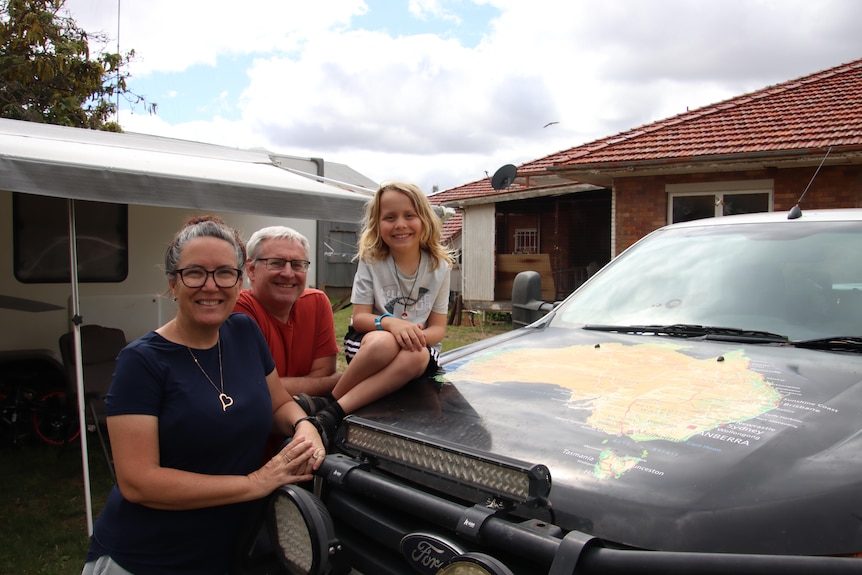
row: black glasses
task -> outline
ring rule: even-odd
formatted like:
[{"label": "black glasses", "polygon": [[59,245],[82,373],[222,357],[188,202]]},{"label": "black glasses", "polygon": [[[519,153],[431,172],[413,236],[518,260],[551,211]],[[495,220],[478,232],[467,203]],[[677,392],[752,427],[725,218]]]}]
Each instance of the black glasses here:
[{"label": "black glasses", "polygon": [[255,258],[255,262],[260,261],[265,262],[266,267],[268,270],[279,271],[284,269],[289,262],[289,264],[294,272],[307,272],[311,262],[306,260],[289,260],[282,258]]},{"label": "black glasses", "polygon": [[193,288],[199,288],[204,286],[207,280],[208,276],[212,275],[214,281],[217,287],[222,288],[229,288],[234,287],[242,276],[242,270],[235,268],[226,267],[213,270],[207,270],[200,266],[189,266],[177,270],[173,273],[180,276],[182,282],[186,287]]}]

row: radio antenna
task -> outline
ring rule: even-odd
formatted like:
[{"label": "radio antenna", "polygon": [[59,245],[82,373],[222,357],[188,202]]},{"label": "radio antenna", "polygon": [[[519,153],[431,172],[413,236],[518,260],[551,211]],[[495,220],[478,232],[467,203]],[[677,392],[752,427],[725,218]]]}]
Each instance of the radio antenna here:
[{"label": "radio antenna", "polygon": [[802,213],[801,211],[800,204],[811,185],[831,152],[833,146],[831,144],[827,150],[827,151],[806,187],[800,197],[795,206],[792,207],[787,216],[788,219],[796,219],[800,217]]},{"label": "radio antenna", "polygon": [[[121,0],[117,0],[117,56],[120,57],[120,36],[121,14]],[[119,89],[120,73],[121,66],[118,66],[117,71],[117,76],[118,88],[116,96],[116,106],[115,119],[118,125],[120,122],[120,91]]]}]

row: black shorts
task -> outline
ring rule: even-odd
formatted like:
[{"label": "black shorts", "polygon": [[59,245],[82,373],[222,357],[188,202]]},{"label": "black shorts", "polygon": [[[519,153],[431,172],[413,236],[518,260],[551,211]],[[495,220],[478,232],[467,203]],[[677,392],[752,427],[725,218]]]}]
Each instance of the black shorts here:
[{"label": "black shorts", "polygon": [[[350,326],[344,338],[344,349],[346,361],[349,364],[359,349],[361,341],[365,334],[356,331]],[[436,347],[428,346],[429,354],[429,360],[424,372],[420,377],[429,377],[434,375],[440,370],[439,361],[439,352]]]}]

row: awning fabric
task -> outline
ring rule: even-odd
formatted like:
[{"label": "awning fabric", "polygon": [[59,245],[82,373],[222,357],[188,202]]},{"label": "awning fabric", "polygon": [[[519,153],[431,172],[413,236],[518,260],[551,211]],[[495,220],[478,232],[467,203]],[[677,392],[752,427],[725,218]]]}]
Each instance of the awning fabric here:
[{"label": "awning fabric", "polygon": [[0,119],[0,189],[49,196],[105,202],[270,215],[279,217],[348,222],[359,222],[368,196],[292,173],[275,165],[267,151],[245,150],[137,134],[114,133]]}]

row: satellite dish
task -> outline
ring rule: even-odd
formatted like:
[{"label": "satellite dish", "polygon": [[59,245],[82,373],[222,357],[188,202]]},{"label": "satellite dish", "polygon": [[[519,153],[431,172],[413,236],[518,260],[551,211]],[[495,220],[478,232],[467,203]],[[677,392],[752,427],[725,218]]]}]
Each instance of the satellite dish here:
[{"label": "satellite dish", "polygon": [[499,190],[510,187],[516,177],[517,171],[516,167],[511,164],[507,164],[497,170],[491,180],[492,187],[496,190]]}]

